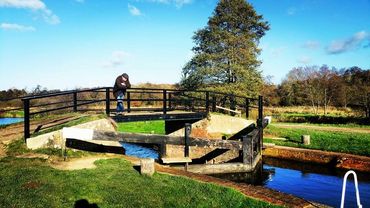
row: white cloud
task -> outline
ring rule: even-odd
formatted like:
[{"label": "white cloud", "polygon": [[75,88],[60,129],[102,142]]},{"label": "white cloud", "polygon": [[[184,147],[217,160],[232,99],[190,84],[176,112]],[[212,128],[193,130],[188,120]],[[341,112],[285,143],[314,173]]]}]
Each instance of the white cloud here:
[{"label": "white cloud", "polygon": [[142,14],[140,10],[134,6],[130,4],[128,4],[128,8],[130,13],[134,16],[141,16]]},{"label": "white cloud", "polygon": [[40,15],[43,20],[50,24],[59,24],[60,20],[58,16],[57,16],[49,9],[46,6],[41,0],[0,0],[0,7],[11,8],[25,9],[29,9],[33,11],[38,13],[38,15]]},{"label": "white cloud", "polygon": [[40,0],[0,0],[0,7],[6,7],[21,8],[37,10],[41,9],[46,9],[46,7],[44,3]]},{"label": "white cloud", "polygon": [[310,57],[306,56],[304,56],[300,57],[297,61],[299,63],[303,64],[307,64],[311,63],[312,59]]},{"label": "white cloud", "polygon": [[7,23],[1,23],[0,26],[1,29],[6,30],[13,30],[22,32],[31,31],[35,31],[36,29],[34,27],[30,26],[26,26],[17,24]]},{"label": "white cloud", "polygon": [[361,31],[344,40],[338,40],[332,41],[330,45],[326,49],[328,54],[338,54],[358,49],[358,48],[362,47],[366,48],[370,43],[370,34],[364,31]]},{"label": "white cloud", "polygon": [[131,57],[132,56],[128,53],[123,51],[115,51],[113,52],[112,52],[111,56],[107,62],[103,64],[103,67],[109,68],[116,67],[121,65],[125,62],[127,58]]},{"label": "white cloud", "polygon": [[303,48],[312,49],[318,49],[320,47],[320,43],[317,41],[316,41],[308,40],[310,41],[306,41],[302,46]]},{"label": "white cloud", "polygon": [[270,52],[272,56],[272,57],[276,58],[281,56],[284,52],[286,49],[286,47],[284,46],[276,48],[272,48],[271,47]]},{"label": "white cloud", "polygon": [[287,15],[291,16],[296,14],[297,10],[295,7],[291,7],[289,8],[288,8],[286,12],[287,12]]}]

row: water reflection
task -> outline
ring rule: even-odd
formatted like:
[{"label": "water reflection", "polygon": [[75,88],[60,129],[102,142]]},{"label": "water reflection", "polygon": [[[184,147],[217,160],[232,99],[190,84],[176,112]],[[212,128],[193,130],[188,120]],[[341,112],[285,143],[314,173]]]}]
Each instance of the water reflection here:
[{"label": "water reflection", "polygon": [[[339,207],[340,205],[343,177],[346,171],[343,171],[317,165],[265,158],[264,159],[264,164],[259,166],[255,172],[249,173],[217,174],[213,176],[229,180],[240,183],[245,183],[249,184],[260,185],[286,193],[291,194],[309,200],[335,207]],[[358,172],[359,187],[361,200],[363,207],[370,207],[370,174]],[[351,177],[347,183],[347,190],[345,203],[346,207],[356,207],[356,201],[354,183]]]},{"label": "water reflection", "polygon": [[126,151],[125,154],[129,156],[134,156],[140,158],[150,158],[157,159],[159,158],[159,154],[156,149],[158,148],[154,146],[143,145],[133,144],[121,142],[121,144],[125,150]]},{"label": "water reflection", "polygon": [[4,125],[8,125],[14,123],[20,122],[23,121],[23,118],[0,118],[0,126]]}]

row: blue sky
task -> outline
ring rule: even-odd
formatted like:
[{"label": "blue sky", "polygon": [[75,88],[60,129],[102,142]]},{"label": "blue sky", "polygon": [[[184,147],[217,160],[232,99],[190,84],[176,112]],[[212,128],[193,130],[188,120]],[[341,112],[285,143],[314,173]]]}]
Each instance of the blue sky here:
[{"label": "blue sky", "polygon": [[[192,57],[191,49],[194,45],[192,38],[195,31],[205,26],[218,1],[214,0],[0,0],[0,90],[14,87],[32,89],[38,84],[49,89],[70,89],[81,87],[111,86],[116,76],[124,72],[128,73],[133,84],[148,82],[157,83],[175,83],[180,81],[182,67]],[[264,62],[260,68],[265,76],[272,75],[274,83],[279,83],[289,70],[297,66],[325,64],[339,68],[354,66],[370,69],[370,0],[278,0],[251,0],[250,2],[255,8],[271,24],[271,29],[261,41],[262,54],[258,58]]]}]

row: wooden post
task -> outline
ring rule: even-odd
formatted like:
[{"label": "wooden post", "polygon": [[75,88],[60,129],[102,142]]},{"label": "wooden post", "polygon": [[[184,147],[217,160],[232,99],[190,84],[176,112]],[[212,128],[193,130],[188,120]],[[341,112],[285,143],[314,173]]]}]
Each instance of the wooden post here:
[{"label": "wooden post", "polygon": [[167,90],[164,89],[163,92],[163,114],[166,114],[167,112]]},{"label": "wooden post", "polygon": [[212,97],[212,112],[216,112],[216,97],[214,94]]},{"label": "wooden post", "polygon": [[73,94],[73,112],[77,112],[77,91],[74,91]]},{"label": "wooden post", "polygon": [[260,153],[262,151],[263,143],[263,96],[259,96],[258,101],[258,123],[259,135],[258,139],[259,137],[260,151],[259,149]]},{"label": "wooden post", "polygon": [[130,106],[131,103],[130,92],[127,92],[127,112],[130,113],[131,111],[131,104]]},{"label": "wooden post", "polygon": [[253,153],[252,146],[252,138],[246,135],[242,137],[243,143],[242,142],[243,152],[243,162],[244,164],[248,164],[252,165],[252,157]]},{"label": "wooden post", "polygon": [[24,138],[26,143],[27,139],[28,138],[30,137],[30,117],[29,113],[30,113],[29,109],[30,105],[30,100],[28,99],[22,99],[23,101],[24,117]]},{"label": "wooden post", "polygon": [[172,97],[172,93],[169,92],[168,95],[168,107],[171,111],[172,107],[172,99],[171,101]]},{"label": "wooden post", "polygon": [[209,91],[207,91],[206,94],[206,112],[208,115],[209,111]]},{"label": "wooden post", "polygon": [[106,91],[106,115],[110,116],[110,90],[107,86]]},{"label": "wooden post", "polygon": [[190,139],[191,129],[191,125],[190,123],[186,123],[185,126],[185,149],[184,153],[185,151],[184,155],[185,157],[189,157],[189,151]]},{"label": "wooden post", "polygon": [[247,97],[245,100],[245,104],[246,118],[247,120],[249,117],[249,109],[250,101]]}]

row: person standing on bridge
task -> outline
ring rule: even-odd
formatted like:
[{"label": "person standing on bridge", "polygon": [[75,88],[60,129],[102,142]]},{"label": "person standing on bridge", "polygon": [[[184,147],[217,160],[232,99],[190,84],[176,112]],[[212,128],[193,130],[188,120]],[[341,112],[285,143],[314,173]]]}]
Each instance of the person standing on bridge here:
[{"label": "person standing on bridge", "polygon": [[124,73],[123,74],[118,76],[115,81],[115,83],[113,89],[113,93],[115,97],[117,100],[117,110],[116,108],[117,115],[119,115],[123,114],[124,110],[123,100],[125,96],[126,90],[131,87],[128,74]]}]

